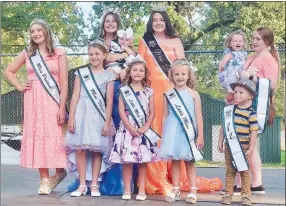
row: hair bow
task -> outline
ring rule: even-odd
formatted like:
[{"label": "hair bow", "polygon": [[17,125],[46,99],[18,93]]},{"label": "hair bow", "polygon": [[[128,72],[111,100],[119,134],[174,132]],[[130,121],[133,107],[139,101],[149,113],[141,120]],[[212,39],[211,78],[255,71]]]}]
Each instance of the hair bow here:
[{"label": "hair bow", "polygon": [[133,29],[129,27],[126,29],[126,31],[122,29],[117,31],[117,34],[119,38],[123,38],[125,34],[128,40],[129,39],[132,37],[133,37]]}]

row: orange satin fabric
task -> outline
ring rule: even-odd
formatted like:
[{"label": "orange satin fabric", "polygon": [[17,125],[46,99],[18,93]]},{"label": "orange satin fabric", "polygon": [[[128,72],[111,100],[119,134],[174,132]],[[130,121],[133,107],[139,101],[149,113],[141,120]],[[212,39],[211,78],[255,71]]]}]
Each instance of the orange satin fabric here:
[{"label": "orange satin fabric", "polygon": [[[171,83],[161,72],[159,67],[153,58],[151,53],[141,38],[139,44],[138,52],[141,56],[145,60],[150,74],[149,78],[151,81],[151,86],[154,90],[155,114],[155,118],[153,122],[152,127],[158,134],[162,135],[162,128],[163,106],[163,94],[167,91],[173,87]],[[172,191],[171,179],[171,161],[168,162],[164,161],[159,161],[155,163],[147,163],[146,186],[146,190],[147,194],[166,194]],[[181,165],[180,190],[190,191],[190,187],[188,179],[184,162],[182,160]],[[175,60],[176,56],[175,51],[171,48],[166,46],[162,46],[162,48],[168,57],[171,62]],[[160,146],[160,140],[159,143]]]}]

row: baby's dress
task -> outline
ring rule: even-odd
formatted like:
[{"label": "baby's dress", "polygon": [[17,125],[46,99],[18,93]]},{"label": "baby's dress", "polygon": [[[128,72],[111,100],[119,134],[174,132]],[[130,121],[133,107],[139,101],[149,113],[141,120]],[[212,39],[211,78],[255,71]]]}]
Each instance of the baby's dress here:
[{"label": "baby's dress", "polygon": [[[102,136],[101,133],[105,122],[91,101],[86,92],[81,82],[80,96],[76,107],[75,114],[75,134],[67,131],[65,139],[65,145],[68,150],[68,160],[70,171],[78,177],[78,173],[76,163],[76,150],[87,150],[87,168],[86,173],[87,175],[86,180],[92,180],[92,152],[98,152],[102,153],[102,157],[101,174],[107,170],[112,165],[109,161],[109,157],[111,149],[113,145],[113,137],[116,133],[113,121],[111,121],[109,132],[109,136]],[[98,85],[100,90],[104,97],[106,96],[107,84],[115,79],[114,74],[105,70],[104,70],[93,75]],[[77,72],[74,74],[78,76]]]},{"label": "baby's dress", "polygon": [[[115,139],[114,145],[112,149],[110,157],[110,161],[114,163],[140,163],[153,162],[157,160],[157,145],[151,145],[149,141],[143,136],[133,137],[125,126],[121,120],[120,126],[116,134]],[[149,111],[149,100],[153,93],[153,90],[150,88],[144,88],[144,90],[136,93],[140,102],[141,102],[142,106],[146,113],[148,119]],[[126,113],[130,123],[136,128],[138,128],[135,123],[132,117],[126,109]]]},{"label": "baby's dress", "polygon": [[242,71],[247,55],[247,52],[244,50],[237,51],[233,51],[228,48],[224,51],[224,55],[228,53],[229,53],[232,55],[232,59],[229,61],[227,63],[224,67],[224,70],[218,74],[220,83],[228,92],[232,92],[232,90],[229,85],[234,82],[237,82],[239,77],[239,72]]},{"label": "baby's dress", "polygon": [[[181,125],[175,114],[168,104],[168,115],[164,123],[163,129],[162,142],[161,146],[158,153],[158,157],[167,160],[181,160],[190,161],[194,158],[191,153],[190,145],[185,134]],[[194,127],[197,128],[195,116],[195,109],[194,105],[195,105],[193,98],[190,93],[188,89],[178,90],[179,93],[192,117],[194,123]]]}]

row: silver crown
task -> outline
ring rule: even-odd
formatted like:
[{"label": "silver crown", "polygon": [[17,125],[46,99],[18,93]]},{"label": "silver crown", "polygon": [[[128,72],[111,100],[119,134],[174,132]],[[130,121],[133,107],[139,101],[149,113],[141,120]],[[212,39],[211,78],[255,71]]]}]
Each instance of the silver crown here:
[{"label": "silver crown", "polygon": [[132,59],[129,64],[132,64],[136,62],[141,62],[145,64],[147,63],[145,61],[138,53],[137,56]]},{"label": "silver crown", "polygon": [[153,4],[151,10],[153,11],[157,11],[162,12],[167,10],[167,9],[166,5],[162,4],[158,3],[160,4],[157,3],[155,4]]},{"label": "silver crown", "polygon": [[37,19],[37,18],[33,20],[30,24],[31,27],[33,24],[42,24],[46,26],[47,27],[49,27],[48,23],[42,19]]},{"label": "silver crown", "polygon": [[90,40],[88,44],[89,45],[93,44],[97,44],[103,46],[108,52],[109,49],[107,45],[105,43],[103,39],[99,38],[98,39]]},{"label": "silver crown", "polygon": [[103,12],[104,15],[109,12],[118,14],[119,16],[120,12],[120,9],[116,7],[115,8],[113,7],[106,7],[108,6],[104,7]]},{"label": "silver crown", "polygon": [[190,69],[191,67],[189,63],[186,59],[176,59],[176,60],[172,62],[171,67],[172,68],[178,65],[185,65],[189,67]]}]

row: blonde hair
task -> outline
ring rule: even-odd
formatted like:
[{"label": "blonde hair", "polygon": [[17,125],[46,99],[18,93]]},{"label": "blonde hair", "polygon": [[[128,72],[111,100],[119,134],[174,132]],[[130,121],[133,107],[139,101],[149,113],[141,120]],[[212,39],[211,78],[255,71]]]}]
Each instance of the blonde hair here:
[{"label": "blonde hair", "polygon": [[29,40],[28,55],[30,56],[35,55],[37,48],[38,50],[38,45],[33,41],[31,33],[31,29],[34,24],[37,24],[41,26],[42,28],[45,39],[46,44],[46,48],[48,52],[48,56],[53,56],[55,53],[54,40],[52,34],[52,32],[48,24],[42,19],[34,19],[31,23],[28,31],[29,35]]},{"label": "blonde hair", "polygon": [[196,79],[195,75],[190,67],[190,66],[182,64],[177,64],[177,65],[171,68],[169,78],[174,85],[175,85],[175,83],[173,77],[173,68],[180,66],[180,67],[184,67],[188,68],[188,78],[186,84],[189,88],[196,90]]},{"label": "blonde hair", "polygon": [[247,44],[247,39],[245,34],[242,30],[238,30],[236,31],[235,31],[227,35],[227,37],[224,42],[224,47],[226,48],[230,48],[230,44],[233,36],[236,35],[241,35],[243,38],[244,44],[243,49],[247,49],[248,43]]},{"label": "blonde hair", "polygon": [[145,63],[143,62],[138,61],[136,62],[130,63],[127,68],[126,71],[126,75],[124,79],[122,80],[122,84],[125,85],[127,85],[131,83],[132,82],[131,73],[130,75],[132,67],[136,65],[142,64],[144,66],[145,72],[145,76],[142,80],[141,82],[143,87],[150,87],[151,85],[151,81],[149,79],[149,72],[147,67]]}]

